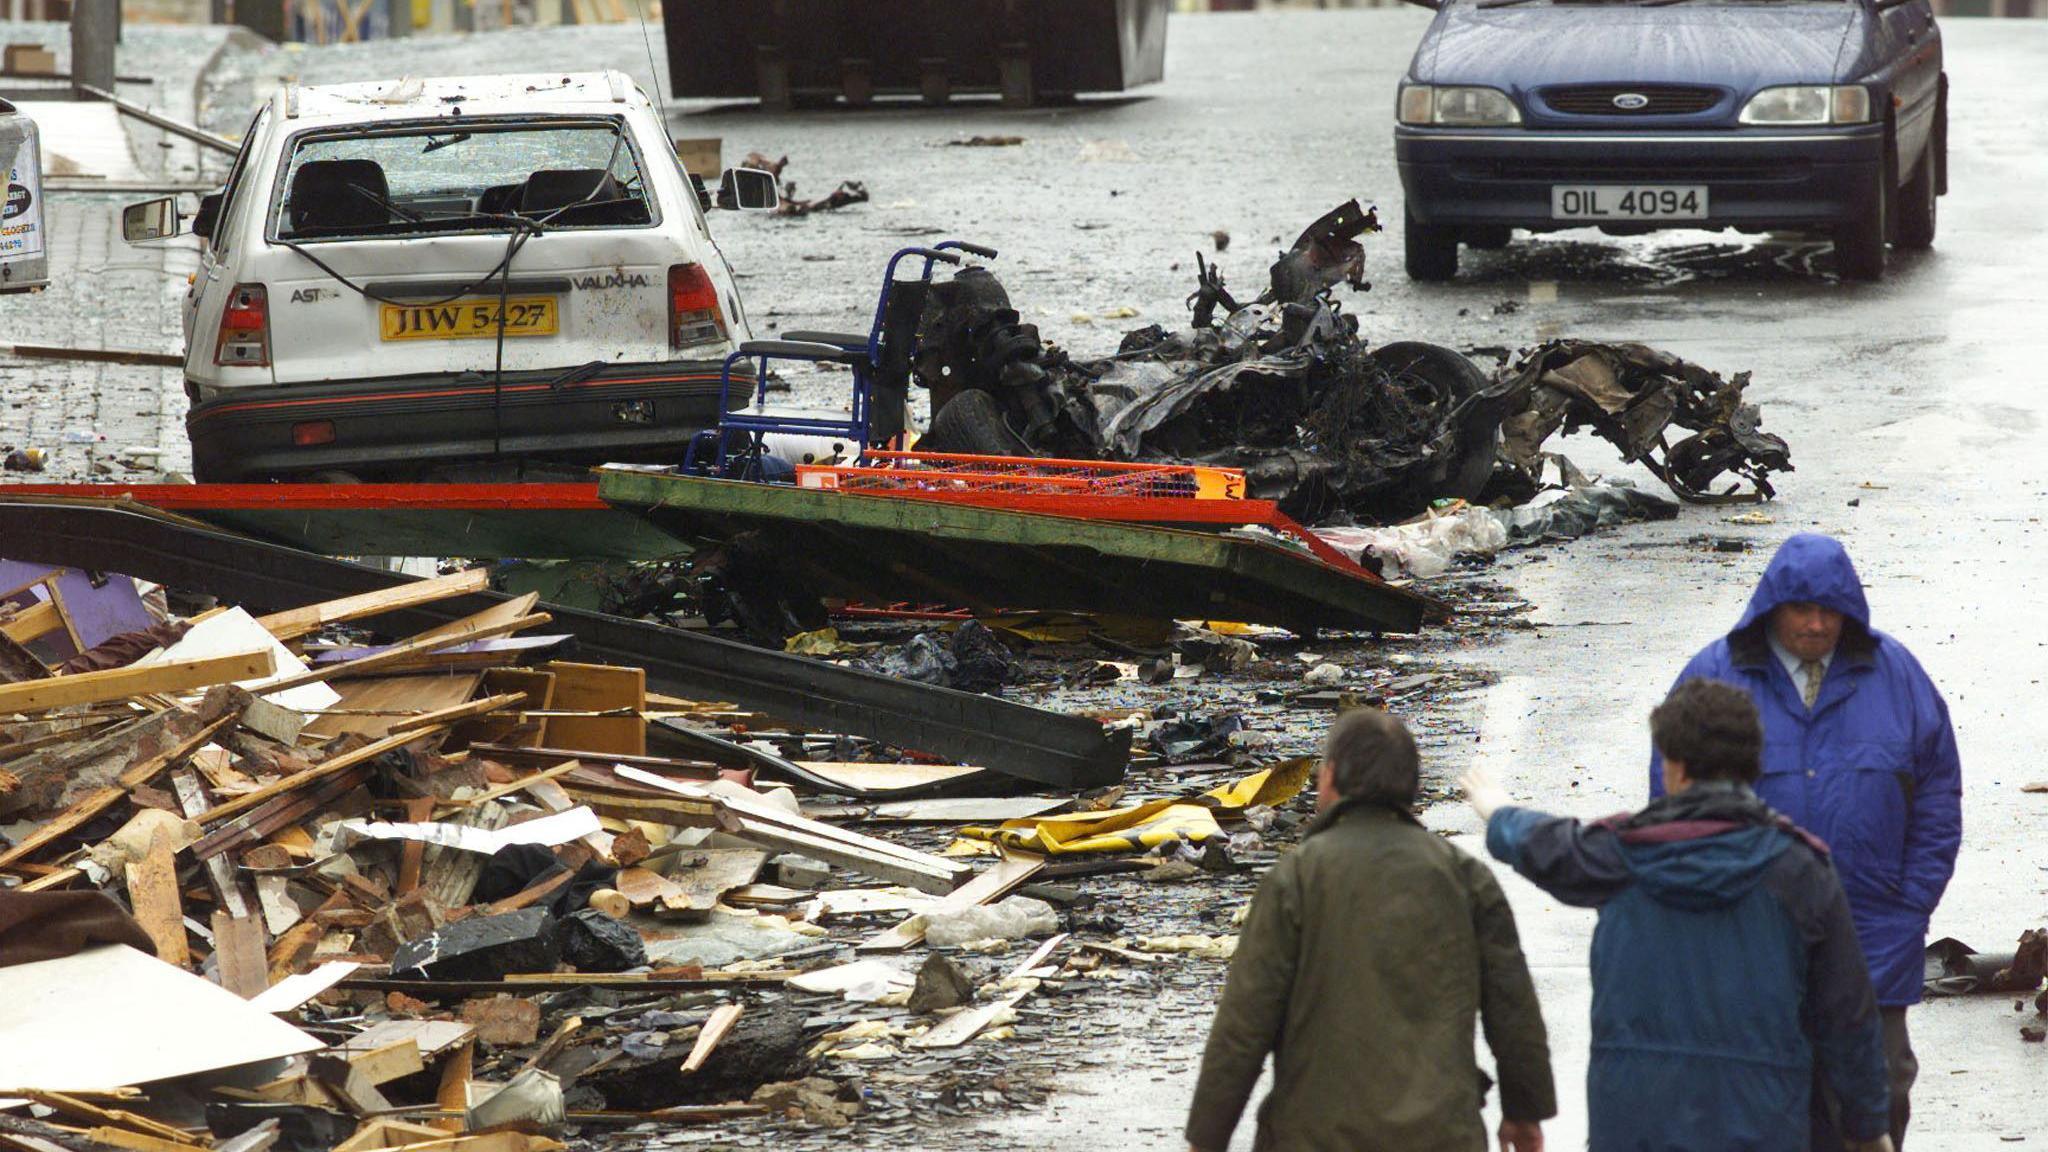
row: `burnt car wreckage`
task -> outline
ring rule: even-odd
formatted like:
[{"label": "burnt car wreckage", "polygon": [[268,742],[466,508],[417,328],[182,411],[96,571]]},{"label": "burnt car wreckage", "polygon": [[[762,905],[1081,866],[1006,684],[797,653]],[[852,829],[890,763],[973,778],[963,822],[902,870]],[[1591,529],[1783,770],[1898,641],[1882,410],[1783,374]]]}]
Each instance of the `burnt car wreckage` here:
[{"label": "burnt car wreckage", "polygon": [[[1438,498],[1525,501],[1541,484],[1550,436],[1587,427],[1617,445],[1626,462],[1641,462],[1686,501],[1759,500],[1773,495],[1768,474],[1792,469],[1785,441],[1760,431],[1758,409],[1742,399],[1749,373],[1727,377],[1642,345],[1557,339],[1504,360],[1490,375],[1455,350],[1411,340],[1372,345],[1332,293],[1340,284],[1366,291],[1362,236],[1380,230],[1376,215],[1352,200],[1318,219],[1272,266],[1267,289],[1243,304],[1227,289],[1221,269],[1200,259],[1189,328],[1170,332],[1157,324],[1128,333],[1112,356],[1082,361],[1043,342],[987,268],[968,267],[924,298],[911,379],[931,392],[934,417],[921,447],[927,451],[1210,464],[1245,470],[1249,497],[1274,500],[1304,523],[1396,520],[1419,514]],[[1739,481],[1716,492],[1724,476]]]}]

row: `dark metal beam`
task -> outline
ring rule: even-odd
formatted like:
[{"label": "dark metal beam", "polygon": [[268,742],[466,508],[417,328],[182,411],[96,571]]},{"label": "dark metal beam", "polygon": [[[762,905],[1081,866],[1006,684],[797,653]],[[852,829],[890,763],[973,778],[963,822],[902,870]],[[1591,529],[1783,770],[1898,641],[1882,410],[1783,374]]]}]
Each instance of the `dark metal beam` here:
[{"label": "dark metal beam", "polygon": [[[1102,786],[1122,779],[1128,756],[1129,732],[1107,733],[1100,723],[977,694],[923,685],[679,629],[548,604],[556,628],[578,637],[580,658],[645,668],[650,687],[673,693],[727,700],[823,731],[848,734],[940,755],[1060,789]],[[409,577],[220,532],[145,509],[96,503],[8,500],[0,493],[0,557],[123,574],[215,596],[258,614],[405,584]],[[423,630],[478,611],[507,598],[497,593],[479,593],[389,614],[379,623],[398,631]]]}]

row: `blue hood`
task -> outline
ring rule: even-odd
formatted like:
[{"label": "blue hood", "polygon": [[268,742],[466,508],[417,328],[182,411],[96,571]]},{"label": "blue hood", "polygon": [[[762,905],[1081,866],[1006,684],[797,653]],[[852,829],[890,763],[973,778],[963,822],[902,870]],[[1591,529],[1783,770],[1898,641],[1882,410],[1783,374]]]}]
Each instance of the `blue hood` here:
[{"label": "blue hood", "polygon": [[1686,910],[1702,910],[1726,906],[1743,897],[1760,882],[1767,868],[1792,844],[1792,838],[1774,827],[1755,826],[1696,839],[1664,843],[1630,844],[1623,850],[1636,883],[1658,903]]},{"label": "blue hood", "polygon": [[1778,605],[1795,602],[1815,603],[1842,613],[1866,631],[1870,630],[1870,612],[1859,576],[1843,545],[1833,537],[1812,533],[1799,533],[1787,539],[1777,550],[1758,584],[1739,622],[1732,631],[1740,632],[1766,617]]},{"label": "blue hood", "polygon": [[1656,83],[1712,85],[1731,89],[1736,104],[1763,85],[1834,82],[1845,63],[1843,47],[1864,16],[1861,5],[1844,2],[1781,2],[1644,7],[1622,3],[1559,4],[1538,0],[1498,8],[1479,8],[1467,0],[1452,0],[1443,10],[1415,54],[1413,79],[1422,83],[1494,85],[1522,96],[1549,85],[1591,83]]}]

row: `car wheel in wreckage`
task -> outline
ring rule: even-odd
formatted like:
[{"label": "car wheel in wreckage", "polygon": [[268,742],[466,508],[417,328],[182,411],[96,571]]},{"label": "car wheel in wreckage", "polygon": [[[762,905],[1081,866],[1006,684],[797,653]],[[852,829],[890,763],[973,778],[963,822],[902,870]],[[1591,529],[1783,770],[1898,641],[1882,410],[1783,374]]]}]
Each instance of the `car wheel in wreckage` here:
[{"label": "car wheel in wreckage", "polygon": [[923,452],[1018,457],[1037,455],[1019,434],[1010,428],[1003,404],[989,392],[967,387],[956,393],[935,413],[929,428],[916,447]]},{"label": "car wheel in wreckage", "polygon": [[1413,497],[1422,504],[1441,497],[1477,501],[1493,475],[1500,436],[1500,410],[1483,402],[1489,388],[1489,379],[1470,359],[1455,350],[1426,342],[1400,341],[1374,348],[1372,358],[1414,399],[1452,414],[1431,449],[1438,455],[1438,464],[1413,477]]}]

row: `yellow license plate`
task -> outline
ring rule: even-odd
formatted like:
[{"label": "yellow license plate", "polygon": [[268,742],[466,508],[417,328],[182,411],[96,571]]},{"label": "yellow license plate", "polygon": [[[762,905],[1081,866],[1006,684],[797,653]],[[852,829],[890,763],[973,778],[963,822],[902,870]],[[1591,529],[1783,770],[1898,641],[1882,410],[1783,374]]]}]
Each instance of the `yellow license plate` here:
[{"label": "yellow license plate", "polygon": [[[495,338],[499,330],[499,301],[495,298],[468,298],[444,304],[401,305],[385,304],[381,305],[381,338],[385,340]],[[504,300],[504,334],[509,337],[554,335],[558,332],[559,302],[553,296],[514,296]]]}]

